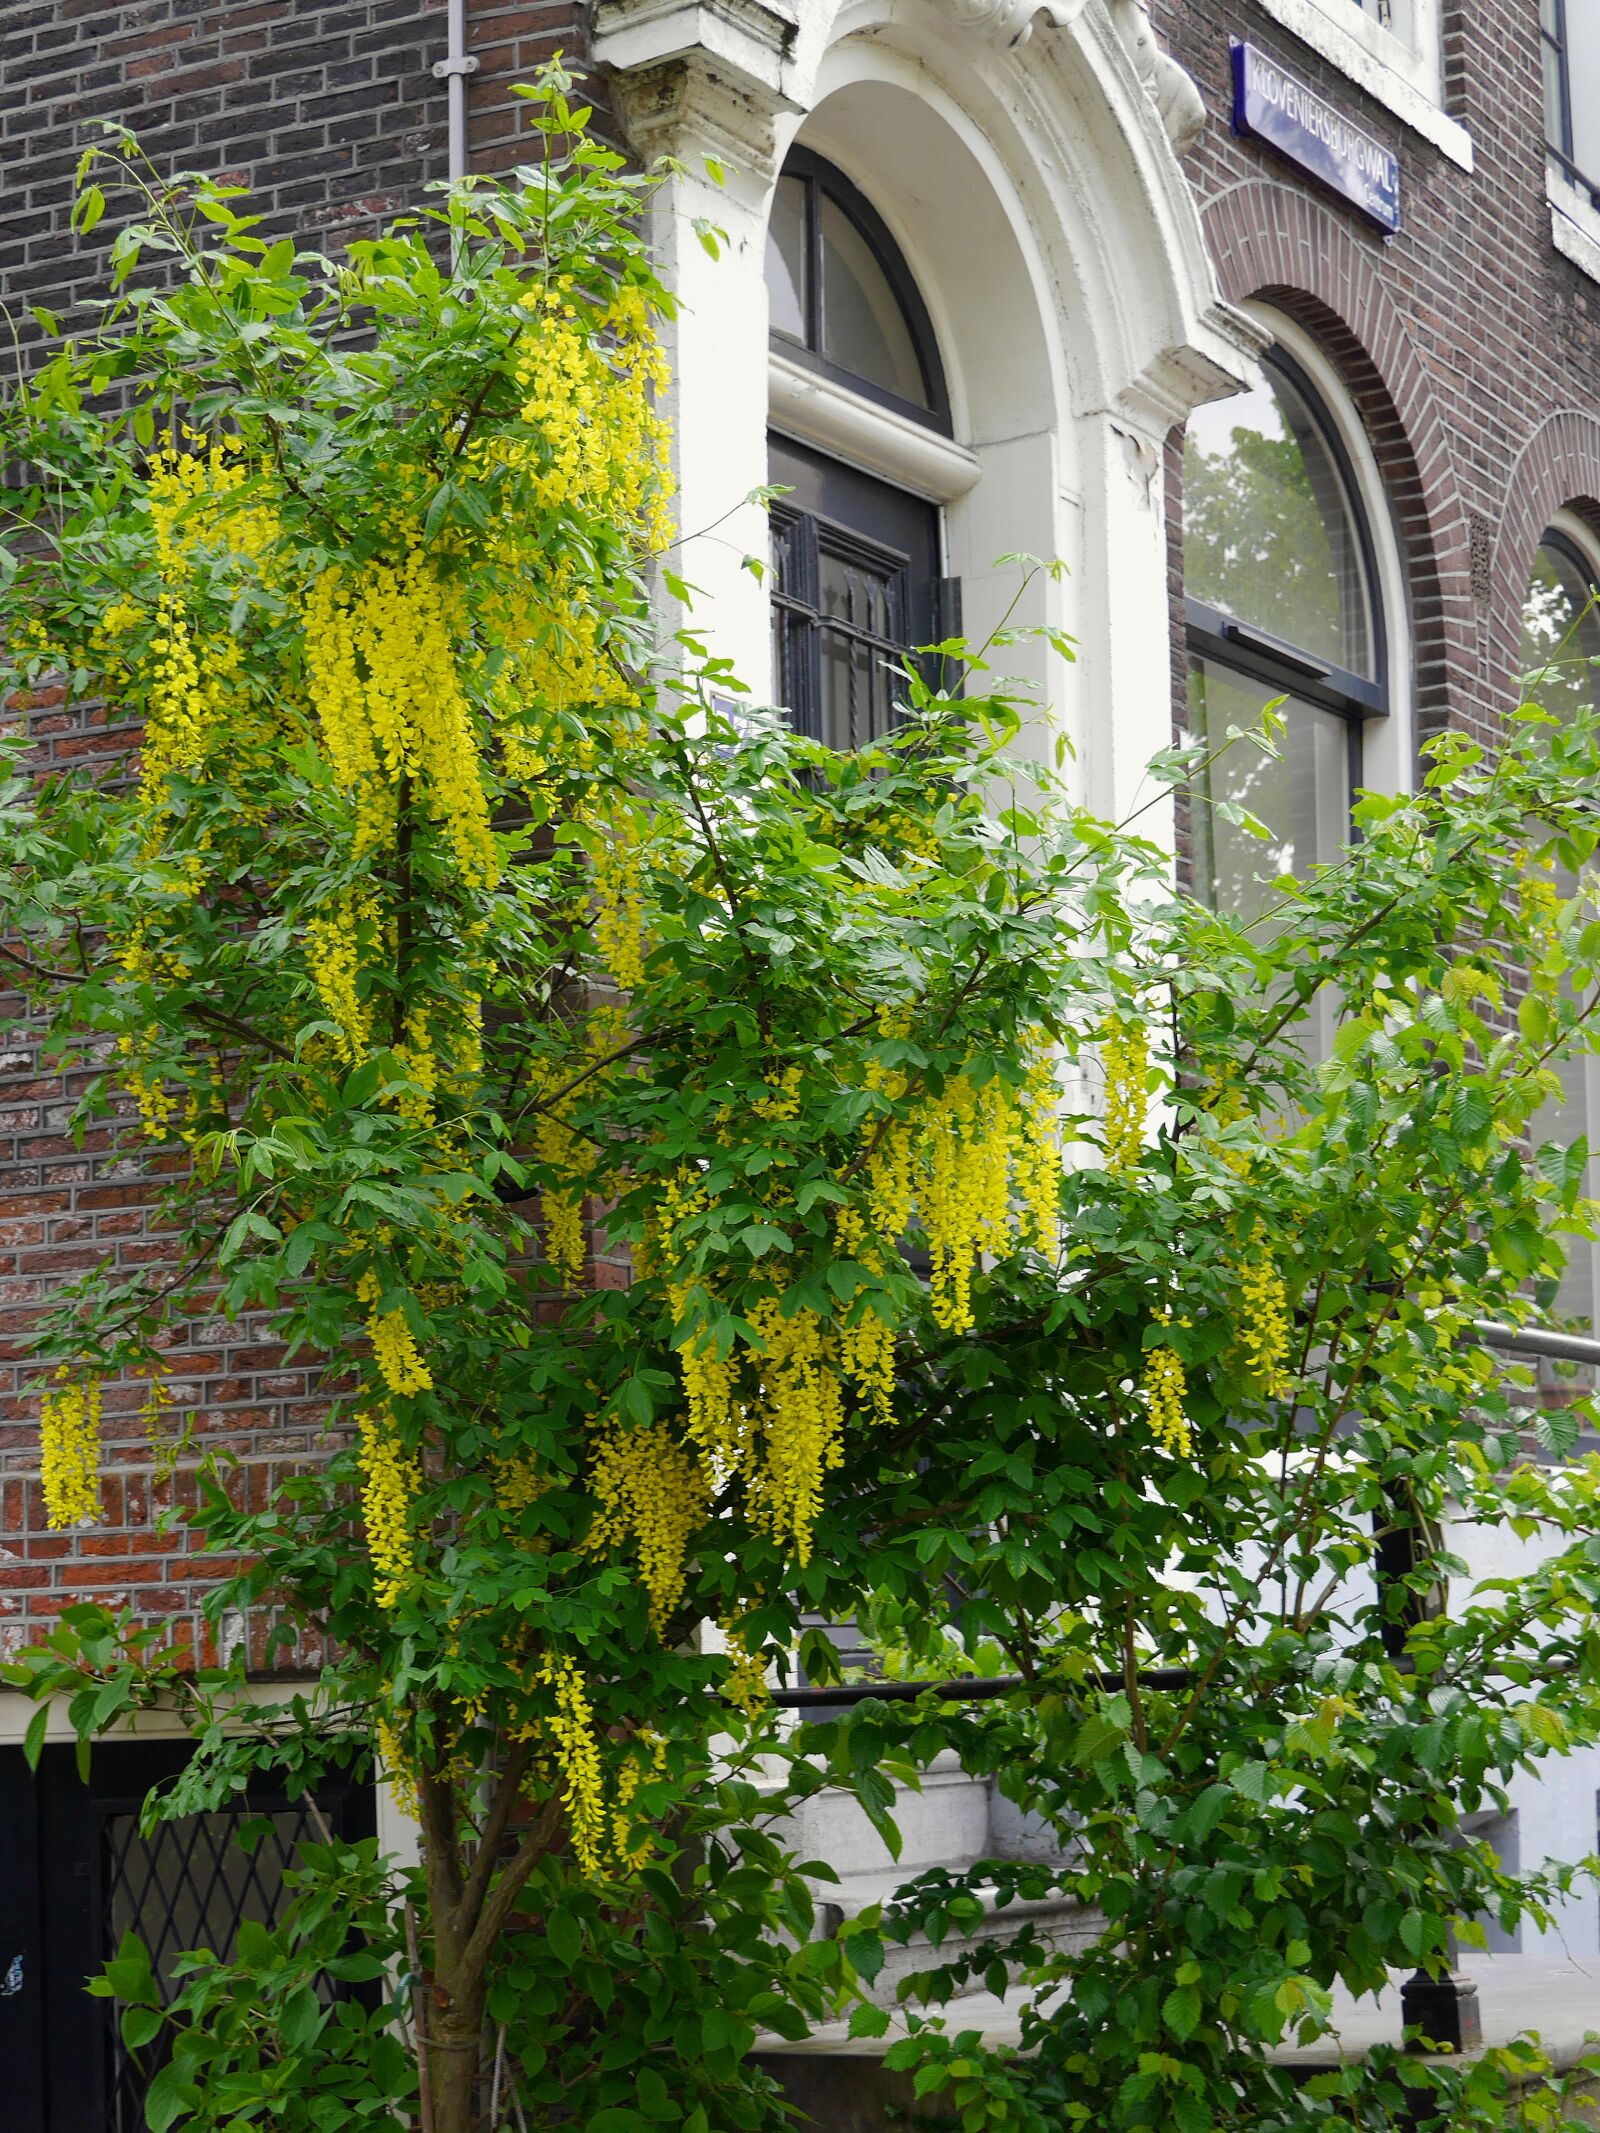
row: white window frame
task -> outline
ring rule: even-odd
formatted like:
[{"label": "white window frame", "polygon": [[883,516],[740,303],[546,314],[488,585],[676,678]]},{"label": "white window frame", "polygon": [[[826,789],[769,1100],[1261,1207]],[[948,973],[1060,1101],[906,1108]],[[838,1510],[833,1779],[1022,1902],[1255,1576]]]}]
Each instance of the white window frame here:
[{"label": "white window frame", "polygon": [[[1563,508],[1551,514],[1540,534],[1539,547],[1543,547],[1549,535],[1554,534],[1578,555],[1588,572],[1591,585],[1600,586],[1600,543],[1588,525],[1571,510]],[[1591,1147],[1585,1190],[1590,1199],[1600,1199],[1600,1054],[1584,1054],[1584,1115],[1581,1128]],[[1600,1328],[1600,1239],[1592,1244],[1590,1264],[1591,1282],[1590,1322],[1592,1328]]]},{"label": "white window frame", "polygon": [[1413,25],[1409,39],[1384,27],[1355,0],[1257,0],[1263,12],[1336,67],[1357,86],[1464,171],[1473,170],[1474,146],[1468,130],[1444,111],[1440,0],[1410,0]]}]

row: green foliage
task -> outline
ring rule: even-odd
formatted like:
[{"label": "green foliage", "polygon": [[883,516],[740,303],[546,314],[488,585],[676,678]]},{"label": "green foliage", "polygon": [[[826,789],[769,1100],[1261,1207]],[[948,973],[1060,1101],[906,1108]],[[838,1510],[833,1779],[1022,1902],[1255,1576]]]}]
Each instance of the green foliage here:
[{"label": "green foliage", "polygon": [[[1402,2086],[1452,2129],[1486,2123],[1530,2058],[1431,2072],[1393,2055],[1297,2092],[1269,2054],[1325,2030],[1331,1990],[1445,1962],[1450,1931],[1550,1917],[1579,1870],[1508,1872],[1458,1825],[1552,1756],[1599,1739],[1600,1468],[1526,1456],[1527,1394],[1473,1332],[1548,1304],[1570,1233],[1589,1234],[1580,1157],[1528,1143],[1560,1059],[1590,1048],[1600,924],[1566,885],[1593,856],[1594,731],[1524,717],[1493,761],[1460,735],[1434,743],[1418,793],[1362,800],[1360,847],[1243,925],[1176,894],[1162,847],[1088,815],[1030,751],[1029,713],[976,660],[963,697],[908,682],[905,722],[870,752],[837,758],[759,711],[729,718],[719,664],[649,640],[654,447],[636,387],[657,291],[636,224],[648,187],[587,141],[557,76],[537,108],[545,160],[332,263],[260,240],[223,188],[185,180],[119,236],[106,334],[54,361],[6,406],[6,452],[38,469],[0,594],[9,688],[65,685],[146,724],[141,778],[33,777],[22,735],[4,791],[0,913],[54,1058],[81,1075],[80,1125],[107,1121],[151,1162],[173,1251],[157,1271],[100,1272],[65,1292],[38,1331],[41,1382],[151,1371],[194,1316],[248,1316],[324,1369],[326,1448],[266,1503],[196,1448],[198,1532],[227,1571],[205,1608],[270,1624],[273,1655],[331,1654],[276,1706],[151,1631],[78,1608],[12,1674],[91,1741],[134,1709],[178,1708],[200,1752],[152,1817],[223,1803],[268,1768],[295,1794],[380,1752],[421,1815],[420,1869],[334,1843],[306,1847],[289,1916],[158,1981],[130,1944],[103,1980],[137,2043],[171,2049],[150,2106],[158,2129],[414,2124],[425,2084],[434,2133],[538,2123],[705,2133],[771,2124],[780,2107],[750,2053],[849,2007],[858,2036],[883,2035],[885,1946],[929,1943],[891,2059],[973,2128],[1282,2129],[1390,2123]],[[910,1876],[889,1905],[825,1932],[785,1817],[829,1787],[848,1790],[894,1856],[903,1794],[947,1750],[1034,1820],[1042,1856]],[[786,1730],[751,1675],[828,1667],[815,1622],[867,1611],[906,1679],[1017,1674],[1022,1690],[963,1708],[926,1696]],[[965,1982],[1018,1992],[1029,2057],[1001,2062],[939,2008]],[[594,383],[605,464],[591,467],[535,343],[565,303],[562,355]],[[1026,1137],[1048,1053],[1066,1161],[1033,1222]],[[394,774],[340,753],[379,698],[417,720]],[[1511,1523],[1529,1546],[1518,1576],[1462,1590],[1464,1537]],[[1066,1896],[1092,1928],[1063,1950],[1017,1905]],[[969,1227],[970,1312],[948,1276],[963,1209],[989,1191],[1002,1213]],[[88,1398],[52,1421],[58,1462],[93,1432]],[[1106,1127],[1098,1061],[1111,1030],[1124,1067]],[[1553,1455],[1572,1451],[1578,1410],[1538,1418]],[[928,1164],[899,1213],[891,1152]],[[583,1221],[627,1285],[583,1270]],[[1312,1055],[1320,1000],[1341,1016],[1331,1058]],[[460,722],[447,749],[423,718],[447,698]],[[151,446],[189,423],[187,470]],[[182,636],[207,659],[173,679]]]}]

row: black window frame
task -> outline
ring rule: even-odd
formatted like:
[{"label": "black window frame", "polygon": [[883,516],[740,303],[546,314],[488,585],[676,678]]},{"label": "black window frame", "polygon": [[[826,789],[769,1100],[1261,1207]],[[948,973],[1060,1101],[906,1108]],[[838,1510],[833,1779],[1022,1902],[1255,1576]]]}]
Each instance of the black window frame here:
[{"label": "black window frame", "polygon": [[1351,808],[1363,782],[1366,734],[1369,723],[1392,715],[1389,636],[1377,547],[1352,460],[1318,386],[1288,351],[1276,343],[1258,360],[1270,383],[1281,378],[1303,405],[1333,466],[1356,543],[1369,621],[1372,676],[1359,675],[1207,602],[1184,594],[1187,653],[1190,664],[1203,659],[1272,686],[1276,692],[1339,715],[1347,727],[1347,806]]},{"label": "black window frame", "polygon": [[[877,404],[944,435],[953,435],[948,386],[930,314],[902,252],[877,210],[837,167],[813,151],[798,146],[787,156],[779,179],[800,179],[805,187],[803,227],[805,251],[805,334],[803,340],[773,327],[768,340],[773,351]],[[883,272],[907,322],[928,397],[926,406],[912,402],[823,355],[823,286],[820,200],[830,198],[858,230]]]},{"label": "black window frame", "polygon": [[[775,537],[771,592],[775,676],[779,694],[798,731],[835,748],[868,745],[880,736],[875,730],[852,739],[824,732],[823,648],[826,637],[842,637],[874,649],[885,664],[912,664],[912,647],[944,640],[960,631],[959,584],[941,573],[942,529],[938,505],[774,429],[768,445],[779,471],[793,477],[790,495],[774,499],[769,511]],[[821,559],[826,554],[881,578],[902,634],[892,640],[823,613],[821,597]],[[918,667],[933,686],[947,679],[934,661]],[[921,536],[921,553],[906,535],[914,528]]]}]

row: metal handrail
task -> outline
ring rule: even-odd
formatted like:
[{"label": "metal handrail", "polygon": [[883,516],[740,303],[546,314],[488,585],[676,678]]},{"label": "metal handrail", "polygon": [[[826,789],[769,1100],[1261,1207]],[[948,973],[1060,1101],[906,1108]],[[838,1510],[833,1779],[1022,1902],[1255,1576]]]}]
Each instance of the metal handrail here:
[{"label": "metal handrail", "polygon": [[1484,1345],[1506,1352],[1580,1363],[1600,1367],[1600,1339],[1563,1332],[1557,1329],[1537,1326],[1518,1328],[1492,1321],[1474,1321],[1471,1329],[1474,1336]]}]

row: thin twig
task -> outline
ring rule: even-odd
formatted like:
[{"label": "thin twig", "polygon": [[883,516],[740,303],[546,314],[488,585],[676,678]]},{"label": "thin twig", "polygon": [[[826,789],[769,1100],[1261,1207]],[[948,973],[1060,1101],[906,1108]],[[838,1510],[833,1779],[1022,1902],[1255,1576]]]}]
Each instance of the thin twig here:
[{"label": "thin twig", "polygon": [[425,2031],[426,1998],[421,1964],[414,1904],[408,1901],[404,1907],[407,1950],[412,1973],[419,2088],[418,2093],[419,2115],[421,2133],[433,2133],[433,2119],[430,2072],[428,2060],[429,2045]]}]

